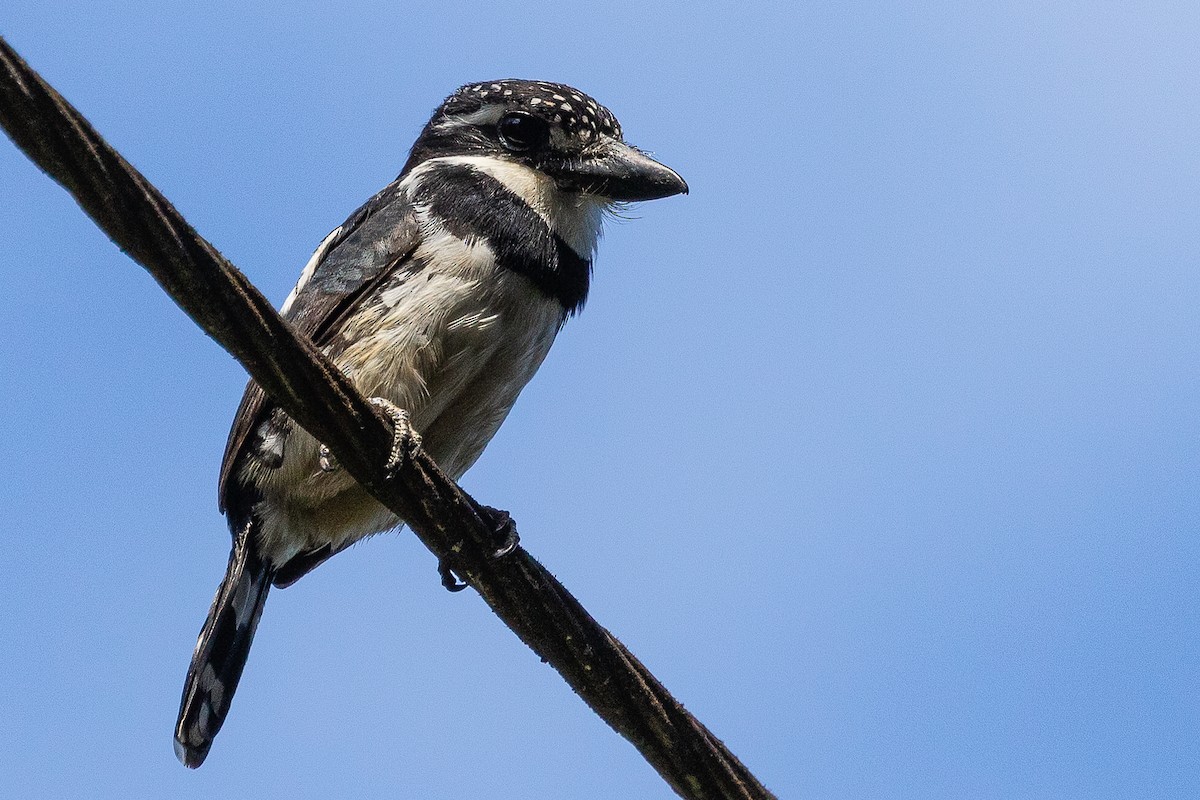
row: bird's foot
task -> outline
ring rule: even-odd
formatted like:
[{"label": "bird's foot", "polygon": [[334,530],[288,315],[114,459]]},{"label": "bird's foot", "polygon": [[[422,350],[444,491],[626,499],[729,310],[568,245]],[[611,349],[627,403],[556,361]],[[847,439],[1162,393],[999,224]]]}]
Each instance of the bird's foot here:
[{"label": "bird's foot", "polygon": [[318,451],[319,455],[319,467],[322,472],[329,473],[336,472],[341,469],[340,465],[335,457],[326,445],[321,444]]},{"label": "bird's foot", "polygon": [[447,591],[454,592],[458,592],[468,588],[469,584],[461,581],[453,571],[449,563],[444,560],[439,560],[438,569],[442,585]]},{"label": "bird's foot", "polygon": [[421,446],[422,442],[420,434],[413,428],[408,411],[399,407],[389,400],[381,397],[371,397],[369,402],[383,410],[393,421],[393,438],[392,447],[385,468],[390,472],[396,471],[403,462],[406,457],[411,458]]},{"label": "bird's foot", "polygon": [[491,555],[491,559],[500,559],[512,553],[518,546],[520,539],[515,522],[507,511],[487,506],[480,506],[481,515],[492,527],[496,549]]},{"label": "bird's foot", "polygon": [[[408,412],[383,397],[373,397],[368,400],[373,405],[381,407],[393,421],[393,446],[385,466],[389,472],[395,471],[400,465],[405,454],[412,455],[421,444],[421,437],[412,426]],[[326,445],[320,444],[318,451],[318,463],[322,472],[331,473],[339,471],[342,467],[334,455]]]},{"label": "bird's foot", "polygon": [[[476,510],[485,523],[491,526],[496,549],[489,556],[493,560],[502,558],[512,553],[519,545],[519,536],[516,529],[515,523],[508,512],[487,506],[479,505]],[[438,569],[443,587],[452,592],[457,592],[467,588],[469,584],[461,580],[447,560],[439,560]]]}]

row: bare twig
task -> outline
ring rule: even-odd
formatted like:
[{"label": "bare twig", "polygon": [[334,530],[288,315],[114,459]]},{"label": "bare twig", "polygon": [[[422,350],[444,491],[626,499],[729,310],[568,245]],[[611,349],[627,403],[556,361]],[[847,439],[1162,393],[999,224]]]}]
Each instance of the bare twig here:
[{"label": "bare twig", "polygon": [[101,139],[88,122],[34,71],[0,37],[0,123],[18,147],[73,195],[83,209],[121,249],[148,270],[173,300],[214,339],[237,358],[284,410],[332,451],[344,469],[377,498],[406,521],[422,542],[475,588],[493,610],[534,652],[554,667],[589,706],[631,743],[681,796],[692,799],[773,797],[726,747],[680,705],[631,653],[592,618],[562,585],[521,548],[501,559],[489,558],[495,542],[492,515],[447,478],[421,450],[392,475],[384,468],[392,441],[388,422],[308,340],[298,337],[247,279],[202,238],[152,185]]}]

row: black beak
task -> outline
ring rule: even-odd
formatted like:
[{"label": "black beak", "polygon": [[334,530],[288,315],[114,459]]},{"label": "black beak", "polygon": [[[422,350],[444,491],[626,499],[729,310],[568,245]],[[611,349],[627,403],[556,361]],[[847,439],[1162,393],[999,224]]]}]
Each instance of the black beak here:
[{"label": "black beak", "polygon": [[627,145],[614,139],[606,139],[601,147],[576,160],[572,160],[555,171],[557,181],[562,188],[599,196],[616,201],[640,201],[657,199],[688,192],[688,186],[678,173]]}]

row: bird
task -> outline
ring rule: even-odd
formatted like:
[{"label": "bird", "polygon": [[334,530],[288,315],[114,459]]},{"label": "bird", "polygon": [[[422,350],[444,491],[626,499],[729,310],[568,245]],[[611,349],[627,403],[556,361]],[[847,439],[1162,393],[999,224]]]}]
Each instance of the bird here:
[{"label": "bird", "polygon": [[[688,193],[680,174],[625,141],[617,117],[593,98],[566,84],[505,78],[462,86],[440,104],[413,144],[400,174],[321,241],[280,310],[284,318],[323,351],[361,392],[411,428],[428,454],[455,481],[475,463],[548,353],[563,324],[582,309],[588,294],[594,254],[605,215],[630,203]],[[367,537],[404,524],[339,468],[327,450],[287,414],[251,379],[235,415],[219,473],[219,504],[233,537],[228,566],[202,628],[187,673],[174,736],[175,755],[189,768],[201,766],[226,718],[270,589],[287,587],[333,555]]]}]

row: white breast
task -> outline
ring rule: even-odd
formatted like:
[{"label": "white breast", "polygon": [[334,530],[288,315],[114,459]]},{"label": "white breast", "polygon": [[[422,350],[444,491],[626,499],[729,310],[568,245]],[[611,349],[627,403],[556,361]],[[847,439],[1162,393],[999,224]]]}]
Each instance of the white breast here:
[{"label": "white breast", "polygon": [[[524,387],[544,358],[563,320],[562,305],[544,296],[521,276],[496,267],[494,255],[485,240],[462,240],[445,229],[437,219],[418,207],[422,242],[413,254],[414,262],[430,265],[403,276],[382,290],[372,308],[356,315],[343,334],[352,343],[336,360],[365,395],[386,397],[409,411],[418,430],[429,428],[449,407],[457,407],[465,393],[494,405],[506,403],[504,414],[516,396],[504,386]],[[500,381],[477,383],[483,372]]]},{"label": "white breast", "polygon": [[[334,358],[363,395],[384,397],[410,412],[413,425],[422,435],[425,449],[447,474],[457,479],[475,462],[545,358],[565,318],[562,304],[537,290],[526,277],[496,266],[495,255],[485,240],[457,238],[419,203],[414,205],[421,233],[410,271],[400,273],[348,321],[340,339],[351,343]],[[255,468],[246,474],[262,490],[264,499],[257,510],[264,523],[263,546],[277,564],[297,553],[329,542],[336,548],[395,525],[400,521],[361,490],[346,473],[320,470],[318,443],[298,427],[287,438],[282,466],[271,471]],[[500,179],[546,219],[559,221],[554,230],[582,255],[590,255],[598,234],[601,207],[584,202],[556,210],[553,204],[563,202],[554,184],[520,165],[497,166],[492,158],[472,165]],[[411,198],[425,170],[424,164],[406,179]]]}]

